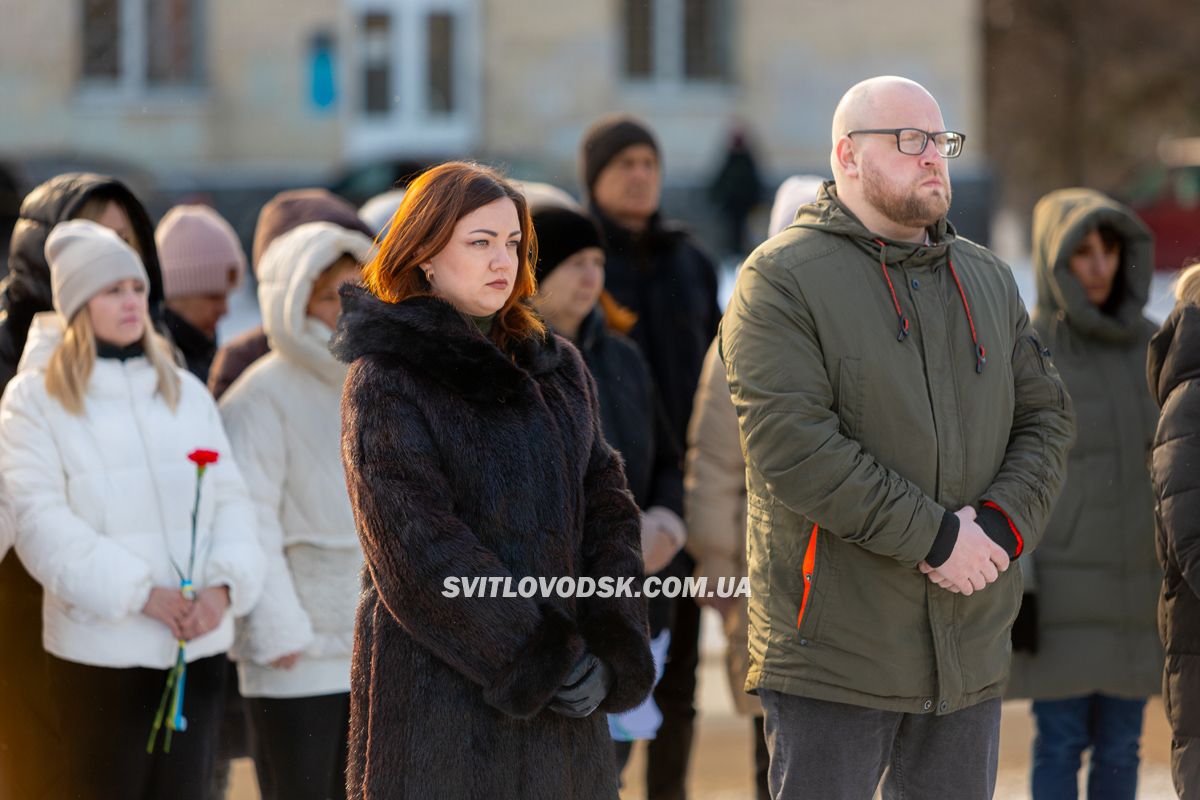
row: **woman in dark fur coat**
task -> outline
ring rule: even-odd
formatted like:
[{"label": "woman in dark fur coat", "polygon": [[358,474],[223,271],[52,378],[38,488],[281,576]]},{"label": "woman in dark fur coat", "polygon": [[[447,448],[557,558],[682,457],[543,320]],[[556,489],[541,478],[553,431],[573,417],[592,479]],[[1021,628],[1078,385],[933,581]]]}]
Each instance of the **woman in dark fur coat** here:
[{"label": "woman in dark fur coat", "polygon": [[[377,257],[365,270],[366,289],[346,289],[333,351],[350,366],[343,397],[343,461],[368,570],[358,615],[352,682],[348,797],[369,800],[418,798],[513,800],[617,798],[617,776],[604,713],[634,708],[649,693],[654,678],[644,600],[628,597],[519,596],[521,578],[633,578],[641,575],[639,516],[618,458],[602,437],[594,386],[578,353],[568,342],[547,332],[529,308],[536,246],[525,199],[487,167],[455,162],[431,169],[411,185]],[[483,578],[501,586],[499,594],[467,598],[464,583]]]}]

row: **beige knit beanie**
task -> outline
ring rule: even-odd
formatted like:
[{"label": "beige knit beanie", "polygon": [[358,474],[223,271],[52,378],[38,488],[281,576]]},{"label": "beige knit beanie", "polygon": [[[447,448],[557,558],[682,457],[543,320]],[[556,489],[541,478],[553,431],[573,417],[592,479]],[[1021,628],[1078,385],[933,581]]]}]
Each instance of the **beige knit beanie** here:
[{"label": "beige knit beanie", "polygon": [[246,256],[236,233],[230,224],[211,208],[201,205],[180,205],[169,210],[157,227],[155,236],[163,277],[164,293],[166,300],[191,295],[225,294],[238,286],[246,269]]},{"label": "beige knit beanie", "polygon": [[47,239],[44,251],[50,267],[53,305],[68,323],[90,299],[109,286],[124,279],[138,279],[149,285],[149,280],[142,262],[136,251],[110,229],[87,219],[77,219],[64,222],[54,227]]}]

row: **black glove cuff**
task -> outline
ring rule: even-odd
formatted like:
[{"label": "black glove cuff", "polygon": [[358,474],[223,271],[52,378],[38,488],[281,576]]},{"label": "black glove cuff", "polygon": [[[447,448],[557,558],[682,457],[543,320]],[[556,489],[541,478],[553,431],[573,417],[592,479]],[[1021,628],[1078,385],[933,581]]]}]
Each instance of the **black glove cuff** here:
[{"label": "black glove cuff", "polygon": [[1008,520],[1002,512],[991,506],[986,505],[977,512],[976,522],[989,538],[1003,549],[1011,560],[1016,557],[1019,543]]},{"label": "black glove cuff", "polygon": [[928,565],[935,568],[940,567],[950,556],[956,544],[960,528],[960,521],[958,517],[949,511],[945,511],[933,544],[925,559]]}]

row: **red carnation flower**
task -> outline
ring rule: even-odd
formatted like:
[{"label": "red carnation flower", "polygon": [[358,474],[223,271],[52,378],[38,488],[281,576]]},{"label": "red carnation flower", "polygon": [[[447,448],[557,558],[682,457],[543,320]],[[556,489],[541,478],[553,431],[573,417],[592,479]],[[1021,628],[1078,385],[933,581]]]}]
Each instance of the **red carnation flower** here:
[{"label": "red carnation flower", "polygon": [[211,464],[217,463],[219,456],[218,452],[210,450],[198,449],[188,455],[188,459],[194,463],[199,467],[203,468]]}]

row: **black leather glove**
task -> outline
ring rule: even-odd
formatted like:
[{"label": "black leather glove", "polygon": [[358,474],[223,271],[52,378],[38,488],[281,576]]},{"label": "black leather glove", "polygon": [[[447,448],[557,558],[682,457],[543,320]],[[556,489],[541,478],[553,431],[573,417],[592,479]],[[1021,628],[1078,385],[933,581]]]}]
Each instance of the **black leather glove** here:
[{"label": "black leather glove", "polygon": [[1024,652],[1034,655],[1038,652],[1039,638],[1037,606],[1037,593],[1024,593],[1022,603],[1011,631],[1012,646],[1013,652]]},{"label": "black leather glove", "polygon": [[568,717],[580,718],[588,716],[594,712],[607,695],[612,685],[612,670],[601,660],[589,652],[585,652],[577,662],[548,706],[551,710]]}]

